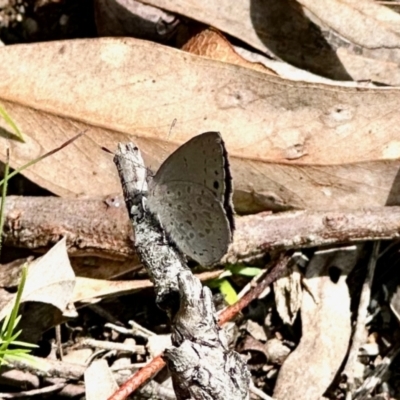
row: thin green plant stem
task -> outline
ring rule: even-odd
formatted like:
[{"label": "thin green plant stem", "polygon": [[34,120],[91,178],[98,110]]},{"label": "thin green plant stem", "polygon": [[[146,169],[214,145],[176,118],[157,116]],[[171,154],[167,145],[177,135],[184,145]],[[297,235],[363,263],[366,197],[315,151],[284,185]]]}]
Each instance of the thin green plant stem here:
[{"label": "thin green plant stem", "polygon": [[[22,269],[21,279],[18,288],[13,307],[10,313],[6,317],[3,322],[0,333],[0,366],[7,363],[6,358],[11,359],[21,359],[30,360],[28,353],[30,348],[37,347],[36,345],[19,341],[16,340],[22,331],[16,331],[16,328],[21,318],[18,314],[23,292],[27,277],[27,265],[25,264]],[[9,349],[9,345],[18,346],[17,348]],[[25,349],[21,347],[26,347]]]},{"label": "thin green plant stem", "polygon": [[4,182],[2,185],[2,193],[0,209],[0,253],[1,255],[2,245],[2,237],[4,222],[5,206],[5,202],[7,190],[9,173],[9,149],[7,149],[6,161],[5,165],[4,176]]},{"label": "thin green plant stem", "polygon": [[25,264],[22,269],[21,282],[20,280],[19,286],[12,311],[10,315],[9,329],[7,331],[5,341],[9,340],[12,336],[15,327],[14,324],[18,317],[18,313],[21,300],[26,281],[27,275],[27,268],[26,264]]},{"label": "thin green plant stem", "polygon": [[9,115],[6,111],[4,107],[0,105],[0,114],[7,123],[11,126],[14,131],[16,136],[17,136],[20,141],[25,142],[22,133]]},{"label": "thin green plant stem", "polygon": [[[65,142],[60,146],[29,162],[12,172],[8,175],[8,180],[12,178],[22,171],[29,167],[46,158],[54,154],[70,144],[84,134],[87,131],[82,132]],[[0,181],[0,185],[4,184],[5,179],[4,179]]]}]

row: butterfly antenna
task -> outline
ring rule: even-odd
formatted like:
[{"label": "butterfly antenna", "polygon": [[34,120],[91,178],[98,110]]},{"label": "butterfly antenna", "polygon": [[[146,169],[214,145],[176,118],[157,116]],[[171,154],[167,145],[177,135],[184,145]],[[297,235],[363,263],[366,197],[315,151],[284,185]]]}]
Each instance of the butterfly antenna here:
[{"label": "butterfly antenna", "polygon": [[115,153],[110,150],[109,149],[105,147],[101,147],[101,151],[102,149],[103,151],[112,155],[115,155]]},{"label": "butterfly antenna", "polygon": [[173,128],[174,128],[177,122],[177,120],[175,117],[171,124],[167,138],[168,140],[170,136]]}]

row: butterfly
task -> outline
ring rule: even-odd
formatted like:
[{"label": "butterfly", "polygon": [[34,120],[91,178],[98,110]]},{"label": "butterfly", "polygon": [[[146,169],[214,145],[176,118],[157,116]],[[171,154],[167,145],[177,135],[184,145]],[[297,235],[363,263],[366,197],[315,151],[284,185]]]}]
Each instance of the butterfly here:
[{"label": "butterfly", "polygon": [[220,133],[216,132],[207,132],[194,137],[182,145],[164,161],[150,183],[148,192],[147,205],[150,212],[157,217],[161,225],[180,251],[205,267],[217,263],[224,256],[233,237],[234,225],[232,198],[232,181],[226,148]]}]

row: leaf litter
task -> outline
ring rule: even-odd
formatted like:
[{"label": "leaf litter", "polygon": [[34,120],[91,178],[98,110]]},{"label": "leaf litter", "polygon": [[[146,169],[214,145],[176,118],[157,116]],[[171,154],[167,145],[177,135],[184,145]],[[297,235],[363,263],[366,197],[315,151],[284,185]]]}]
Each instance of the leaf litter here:
[{"label": "leaf litter", "polygon": [[[4,162],[7,148],[11,148],[11,166],[15,169],[50,150],[83,129],[90,129],[84,138],[54,156],[22,172],[27,179],[58,196],[103,198],[121,191],[112,160],[100,150],[103,146],[114,150],[117,142],[134,141],[144,152],[147,164],[155,170],[171,151],[192,136],[205,130],[220,130],[226,141],[234,175],[236,209],[244,213],[298,209],[325,211],[397,206],[399,202],[397,178],[399,153],[398,130],[398,13],[374,2],[334,1],[285,3],[268,8],[257,2],[221,3],[216,11],[215,4],[150,0],[128,13],[133,19],[145,9],[150,13],[146,32],[133,30],[132,24],[116,26],[97,16],[98,30],[113,36],[133,35],[139,39],[114,38],[5,46],[0,49],[0,58],[4,56],[0,101],[21,131],[26,143],[14,141],[11,128],[3,119],[0,130],[0,154]],[[369,243],[326,249],[312,248],[314,238],[310,235],[311,248],[302,250],[309,262],[285,277],[244,311],[230,342],[248,356],[255,384],[275,398],[373,398],[397,398],[400,392],[398,350],[399,283],[396,272],[399,247],[397,241],[383,242],[373,278],[365,282],[367,265],[372,253]],[[54,340],[53,327],[62,323],[63,353],[75,354],[74,345],[87,336],[108,342],[130,343],[129,335],[140,345],[147,343],[150,334],[135,330],[118,331],[131,318],[159,333],[168,333],[166,317],[152,305],[152,292],[139,267],[126,283],[107,280],[124,272],[110,255],[110,271],[94,257],[85,256],[83,261],[69,260],[64,241],[55,235],[52,249],[44,256],[5,247],[2,306],[3,317],[18,281],[18,260],[29,255],[35,259],[22,312],[31,316],[23,330],[31,342]],[[123,382],[135,367],[149,359],[140,353],[123,358],[121,349],[102,350],[102,357],[110,362],[91,362],[94,352],[80,353],[80,365],[92,367],[85,371],[62,361],[51,366],[66,382],[73,376],[87,384],[87,397],[98,398],[99,376],[110,389]],[[218,29],[220,33],[191,35],[200,22]],[[231,287],[240,289],[247,280],[243,276],[231,275]],[[161,46],[157,42],[181,47],[192,54]],[[294,34],[285,33],[284,14]],[[139,40],[154,31],[151,43]],[[359,301],[366,297],[361,319]],[[168,136],[169,127],[174,119],[178,121]],[[141,291],[126,296],[126,289]],[[347,231],[343,244],[353,236]],[[258,259],[259,266],[265,266],[266,259]],[[71,272],[71,263],[81,276]],[[358,321],[361,334],[354,333]],[[71,301],[81,308],[74,310]],[[97,369],[90,379],[91,368]]]}]

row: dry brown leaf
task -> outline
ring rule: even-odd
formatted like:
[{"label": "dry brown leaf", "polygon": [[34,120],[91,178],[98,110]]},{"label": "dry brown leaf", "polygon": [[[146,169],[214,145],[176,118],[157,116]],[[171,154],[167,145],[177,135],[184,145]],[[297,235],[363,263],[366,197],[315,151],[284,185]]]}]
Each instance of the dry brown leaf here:
[{"label": "dry brown leaf", "polygon": [[[303,69],[298,68],[288,63],[272,59],[258,52],[255,52],[245,48],[235,45],[234,48],[236,53],[245,59],[253,63],[257,62],[269,69],[282,78],[291,80],[292,81],[299,81],[313,83],[321,83],[325,85],[329,85],[345,87],[361,87],[361,82],[352,81],[339,81],[323,77],[312,73]],[[362,87],[376,87],[380,86],[368,81],[362,82]]]},{"label": "dry brown leaf", "polygon": [[335,80],[371,80],[391,85],[400,85],[400,72],[399,65],[400,55],[399,14],[371,0],[333,0],[315,1],[309,0],[269,2],[261,1],[235,1],[223,0],[218,2],[218,7],[212,2],[203,2],[199,3],[195,0],[143,0],[143,2],[193,19],[214,27],[235,37],[270,56],[283,60],[298,67]]},{"label": "dry brown leaf", "polygon": [[212,59],[234,64],[274,75],[276,75],[276,73],[258,62],[249,62],[238,54],[228,40],[219,32],[213,29],[205,28],[192,37],[183,45],[181,49],[190,53],[211,58]]},{"label": "dry brown leaf", "polygon": [[112,295],[117,296],[130,293],[133,293],[141,289],[152,287],[153,285],[149,279],[141,280],[136,280],[116,281],[97,279],[82,277],[77,277],[72,302],[78,302],[90,300],[94,298],[101,298]]},{"label": "dry brown leaf", "polygon": [[357,260],[357,250],[356,246],[344,248],[325,250],[316,252],[307,268],[306,277],[311,294],[304,290],[301,309],[302,329],[302,335],[299,345],[287,358],[280,369],[273,395],[274,399],[281,400],[316,400],[320,399],[331,383],[342,363],[348,348],[351,332],[350,296],[346,281],[347,276],[354,266]]},{"label": "dry brown leaf", "polygon": [[[94,298],[102,298],[112,296],[118,296],[136,292],[136,291],[147,288],[152,287],[153,283],[149,279],[125,280],[116,281],[116,280],[97,279],[85,277],[76,277],[76,284],[74,290],[72,302],[88,301]],[[205,281],[218,278],[223,271],[221,270],[217,270],[213,271],[208,271],[196,275],[201,281]]]},{"label": "dry brown leaf", "polygon": [[[134,141],[143,152],[147,164],[155,170],[169,153],[191,137],[205,131],[221,131],[230,154],[235,186],[235,206],[240,213],[266,209],[310,208],[321,209],[355,208],[399,204],[400,186],[396,181],[399,168],[400,138],[400,91],[396,89],[347,88],[292,82],[245,68],[200,57],[152,43],[133,39],[118,39],[104,38],[0,47],[0,101],[24,132],[26,144],[12,139],[9,126],[0,120],[0,156],[4,161],[7,146],[11,148],[12,167],[16,168],[62,143],[78,131],[90,127],[86,135],[64,150],[26,170],[25,176],[61,196],[100,196],[120,191],[120,184],[110,155],[103,152],[100,145],[114,150],[118,141]],[[170,124],[175,118],[177,122],[169,135]]]},{"label": "dry brown leaf", "polygon": [[[50,304],[63,312],[70,301],[75,283],[75,276],[69,262],[66,246],[66,241],[64,238],[51,249],[42,257],[30,262],[23,294],[20,302],[38,302]],[[13,301],[9,305],[1,309],[0,314],[0,321],[12,309]]]},{"label": "dry brown leaf", "polygon": [[163,42],[167,40],[179,21],[175,16],[154,7],[146,5],[136,0],[97,0],[93,2],[95,15],[95,19],[97,31],[100,36],[130,36],[159,42]]},{"label": "dry brown leaf", "polygon": [[[279,20],[271,21],[271,18],[276,9],[281,9],[279,5],[275,5],[271,2],[251,1],[237,1],[223,0],[218,2],[218,6],[213,2],[202,2],[200,3],[195,0],[141,0],[142,3],[147,4],[178,14],[182,15],[216,28],[223,32],[229,33],[231,36],[236,37],[248,44],[259,50],[271,53],[264,43],[263,39],[272,34],[265,27],[270,27],[272,21],[274,25],[280,24]],[[289,10],[287,1],[281,1],[282,7],[286,7],[286,16]],[[260,29],[264,24],[264,30]]]},{"label": "dry brown leaf", "polygon": [[[191,53],[234,64],[280,76],[286,79],[328,84],[338,84],[338,82],[295,67],[290,64],[267,57],[258,52],[253,52],[242,47],[234,46],[217,30],[210,28],[202,28],[199,33],[191,37],[189,32],[189,40],[180,48]],[[170,26],[176,27],[178,20],[172,21],[172,14],[166,14],[161,10],[134,0],[96,0],[95,5],[97,28],[101,36],[132,36],[138,38],[150,39],[157,42],[163,42],[163,37],[157,32],[162,21],[168,30]],[[356,82],[348,81],[342,81],[339,85],[356,86]],[[393,77],[393,63],[385,63],[386,67]],[[369,62],[363,57],[359,57],[358,63]],[[379,60],[368,60],[379,63]],[[341,48],[337,52],[347,50]],[[187,37],[185,32],[183,40]]]},{"label": "dry brown leaf", "polygon": [[399,14],[371,0],[325,0],[316,2],[311,0],[298,0],[312,21],[317,24],[327,41],[335,51],[339,60],[353,80],[371,80],[390,85],[400,85],[400,18]]},{"label": "dry brown leaf", "polygon": [[[24,304],[21,321],[18,327],[23,331],[19,340],[25,340],[31,343],[36,343],[44,332],[62,321],[63,317],[63,313],[72,311],[71,307],[67,307],[72,299],[73,291],[75,283],[75,276],[70,264],[68,257],[65,238],[61,240],[43,256],[29,263],[26,281],[20,304]],[[0,320],[2,320],[10,311],[14,304],[13,298],[0,310]]]},{"label": "dry brown leaf", "polygon": [[302,299],[301,272],[296,264],[289,267],[281,277],[273,283],[274,295],[277,311],[280,317],[285,324],[292,325],[296,319],[297,313],[300,308]]},{"label": "dry brown leaf", "polygon": [[314,2],[310,0],[296,0],[301,4],[318,17],[321,21],[343,37],[354,43],[366,48],[374,49],[383,48],[397,48],[400,44],[400,28],[399,30],[400,17],[397,13],[384,6],[380,5],[376,2],[371,0],[323,0],[318,2]]},{"label": "dry brown leaf", "polygon": [[195,0],[142,0],[143,3],[155,6],[167,11],[183,15],[206,24],[241,40],[254,48],[263,52],[273,58],[283,60],[298,67],[329,78],[339,80],[351,80],[351,78],[333,50],[326,40],[318,27],[313,25],[305,14],[301,5],[294,1],[286,0],[276,1],[238,1],[220,0],[217,7],[214,2],[199,2]]},{"label": "dry brown leaf", "polygon": [[115,380],[106,360],[102,359],[100,360],[96,360],[92,362],[85,372],[84,376],[85,388],[86,399],[91,400],[107,399],[110,396],[119,388]]}]

